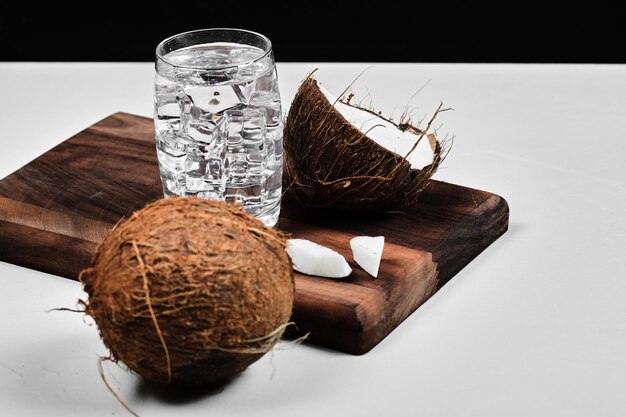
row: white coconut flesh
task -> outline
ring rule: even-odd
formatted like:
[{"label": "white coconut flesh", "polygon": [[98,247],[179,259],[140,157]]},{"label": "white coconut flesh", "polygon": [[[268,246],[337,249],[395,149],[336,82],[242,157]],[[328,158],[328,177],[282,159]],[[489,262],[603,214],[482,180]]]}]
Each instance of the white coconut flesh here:
[{"label": "white coconut flesh", "polygon": [[292,261],[293,269],[304,274],[329,278],[344,278],[351,274],[352,270],[343,256],[329,248],[308,240],[302,239],[288,239],[286,247],[286,251]]},{"label": "white coconut flesh", "polygon": [[385,241],[383,236],[372,237],[368,236],[359,236],[351,239],[350,244],[355,262],[365,270],[368,274],[377,279]]},{"label": "white coconut flesh", "polygon": [[[367,111],[338,101],[336,97],[322,86],[318,84],[320,90],[326,98],[344,118],[356,128],[385,149],[404,157],[408,154],[419,139],[420,136],[409,132],[404,132],[392,123]],[[435,150],[426,136],[424,136],[415,149],[406,158],[410,164],[412,169],[420,169],[432,163]]]}]

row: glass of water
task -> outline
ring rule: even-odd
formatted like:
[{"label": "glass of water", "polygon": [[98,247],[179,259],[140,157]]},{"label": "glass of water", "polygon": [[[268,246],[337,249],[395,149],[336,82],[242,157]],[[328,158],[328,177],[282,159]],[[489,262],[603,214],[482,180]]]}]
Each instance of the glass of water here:
[{"label": "glass of water", "polygon": [[156,49],[156,71],[154,87],[154,116],[157,152],[164,196],[193,196],[218,199],[241,204],[246,210],[271,227],[277,222],[280,210],[282,175],[282,128],[281,105],[275,64],[270,40],[259,33],[235,29],[207,29],[178,34],[161,42]]}]

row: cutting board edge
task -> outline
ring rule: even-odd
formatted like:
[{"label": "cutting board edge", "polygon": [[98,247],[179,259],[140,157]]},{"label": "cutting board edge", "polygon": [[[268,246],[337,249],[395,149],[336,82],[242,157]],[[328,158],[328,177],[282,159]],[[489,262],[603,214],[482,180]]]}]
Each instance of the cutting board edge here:
[{"label": "cutting board edge", "polygon": [[[90,263],[97,244],[81,239],[0,220],[0,261],[9,263],[50,274],[73,280],[77,280],[82,267],[75,265],[86,265]],[[26,242],[18,237],[29,236],[30,239]],[[26,256],[30,253],[38,253],[42,256]]]},{"label": "cutting board edge", "polygon": [[[455,276],[466,266],[506,232],[509,226],[510,210],[507,200],[498,194],[493,194],[473,210],[465,215],[458,224],[440,244],[430,249],[433,254],[433,260],[438,263],[446,263],[447,269],[445,274],[440,275],[437,290],[439,289]],[[456,262],[452,262],[442,249],[445,244],[459,239],[464,240],[468,247],[476,250],[463,252],[466,256],[458,256],[459,251],[453,254]],[[481,218],[492,219],[487,223],[483,224],[477,220]],[[469,230],[472,234],[469,238],[465,235]],[[493,224],[499,224],[498,228],[493,228]],[[471,245],[476,240],[478,241],[478,245]]]}]

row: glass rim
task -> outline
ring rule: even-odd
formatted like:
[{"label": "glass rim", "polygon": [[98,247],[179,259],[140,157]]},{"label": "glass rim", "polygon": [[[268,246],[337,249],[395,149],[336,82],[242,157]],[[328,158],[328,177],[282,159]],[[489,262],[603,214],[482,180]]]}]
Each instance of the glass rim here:
[{"label": "glass rim", "polygon": [[[205,29],[201,29],[184,32],[173,35],[161,41],[157,46],[155,51],[157,59],[167,64],[177,68],[197,70],[206,70],[223,69],[239,67],[249,65],[266,57],[272,52],[272,44],[268,37],[260,33],[244,29],[230,28],[209,28]],[[230,64],[214,66],[209,66],[180,65],[171,62],[166,59],[162,51],[165,44],[177,38],[194,34],[205,32],[213,32],[216,31],[221,31],[237,33],[244,33],[255,36],[265,42],[266,46],[262,49],[263,53],[257,57],[237,64]]]}]

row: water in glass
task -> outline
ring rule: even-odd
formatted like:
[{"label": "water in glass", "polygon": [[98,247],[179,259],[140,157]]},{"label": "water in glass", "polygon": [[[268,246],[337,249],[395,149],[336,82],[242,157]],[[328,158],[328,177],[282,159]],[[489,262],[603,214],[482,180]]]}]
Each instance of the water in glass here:
[{"label": "water in glass", "polygon": [[185,47],[168,53],[157,60],[155,82],[155,119],[157,153],[165,196],[196,196],[240,203],[249,212],[270,226],[276,223],[279,215],[282,177],[282,132],[281,105],[275,65],[271,53],[250,45],[225,42],[212,42]]}]

